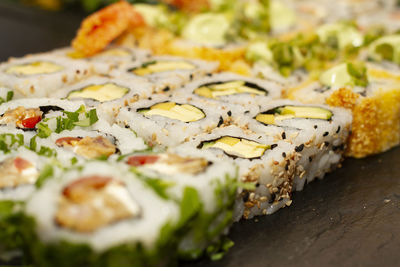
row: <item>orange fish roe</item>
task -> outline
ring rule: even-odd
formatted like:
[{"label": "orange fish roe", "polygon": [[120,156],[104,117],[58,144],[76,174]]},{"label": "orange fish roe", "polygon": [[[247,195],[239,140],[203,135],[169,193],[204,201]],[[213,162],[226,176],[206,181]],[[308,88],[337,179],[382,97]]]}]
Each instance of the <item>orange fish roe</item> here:
[{"label": "orange fish roe", "polygon": [[110,43],[124,32],[130,26],[135,26],[144,25],[144,21],[140,14],[136,12],[132,6],[127,1],[121,1],[108,6],[89,16],[83,21],[75,39],[72,42],[72,47],[85,56],[91,56],[101,51]]}]

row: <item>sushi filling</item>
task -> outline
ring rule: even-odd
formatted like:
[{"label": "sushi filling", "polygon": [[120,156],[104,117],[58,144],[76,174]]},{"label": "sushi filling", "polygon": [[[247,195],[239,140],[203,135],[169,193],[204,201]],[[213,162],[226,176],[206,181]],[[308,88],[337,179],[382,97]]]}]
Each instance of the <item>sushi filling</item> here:
[{"label": "sushi filling", "polygon": [[150,116],[157,115],[165,117],[172,119],[179,120],[183,122],[192,122],[200,120],[206,117],[203,111],[196,107],[188,104],[179,104],[172,102],[165,102],[163,103],[159,103],[154,105],[149,108],[138,109],[138,112],[143,114],[146,116]]},{"label": "sushi filling", "polygon": [[300,106],[281,106],[283,107],[278,107],[258,114],[255,118],[258,121],[266,125],[271,124],[279,124],[279,122],[284,120],[297,118],[308,119],[312,119],[331,120],[332,116],[333,116],[332,112],[326,109],[318,107]]},{"label": "sushi filling", "polygon": [[76,154],[81,156],[87,159],[94,159],[104,157],[108,157],[113,154],[117,152],[117,149],[115,145],[111,143],[108,139],[102,136],[95,137],[65,137],[57,139],[55,143],[57,146],[65,148],[70,149]]},{"label": "sushi filling", "polygon": [[214,148],[223,150],[225,154],[231,157],[236,158],[254,159],[262,157],[267,149],[271,149],[270,145],[261,144],[253,141],[242,138],[233,137],[226,136],[213,140],[207,141],[203,141],[198,147],[201,149],[207,149]]},{"label": "sushi filling", "polygon": [[0,163],[0,189],[10,188],[14,188],[23,185],[27,185],[34,184],[39,177],[39,173],[37,169],[33,163],[20,157],[16,157],[14,158],[9,158],[1,162]]},{"label": "sushi filling", "polygon": [[204,172],[205,170],[210,164],[206,159],[202,158],[181,157],[181,156],[174,154],[159,154],[157,155],[138,155],[129,157],[126,162],[128,165],[136,167],[145,166],[145,167],[158,172],[171,175],[181,173],[193,174],[194,175]]},{"label": "sushi filling", "polygon": [[26,108],[22,106],[20,106],[16,108],[11,110],[7,110],[0,118],[0,125],[7,125],[14,124],[16,127],[24,129],[34,129],[37,123],[39,123],[42,119],[43,113],[44,112],[39,109],[41,108]]},{"label": "sushi filling", "polygon": [[229,81],[227,82],[220,82],[205,84],[198,88],[194,90],[194,93],[200,96],[211,98],[217,98],[223,96],[241,94],[262,95],[266,95],[269,93],[264,89],[255,84],[244,81]]},{"label": "sushi filling", "polygon": [[152,62],[147,62],[142,65],[141,67],[135,68],[134,68],[127,71],[131,72],[136,75],[141,76],[149,75],[157,73],[165,72],[169,71],[190,70],[192,70],[196,68],[196,66],[188,62],[184,61],[150,61]]},{"label": "sushi filling", "polygon": [[55,216],[55,222],[62,227],[75,231],[85,233],[96,231],[100,228],[122,220],[136,218],[140,216],[141,211],[139,206],[132,198],[124,183],[111,177],[93,175],[84,177],[69,184],[62,190],[59,200],[58,207]]},{"label": "sushi filling", "polygon": [[6,69],[5,73],[9,74],[25,76],[33,75],[48,74],[54,73],[60,71],[64,69],[65,68],[61,66],[53,63],[51,62],[37,61],[31,63],[12,66]]},{"label": "sushi filling", "polygon": [[130,91],[128,88],[122,87],[112,83],[106,83],[99,85],[91,85],[86,87],[79,90],[73,91],[68,94],[67,99],[82,98],[88,99],[92,99],[101,102],[105,102],[114,100],[119,99],[126,95]]}]

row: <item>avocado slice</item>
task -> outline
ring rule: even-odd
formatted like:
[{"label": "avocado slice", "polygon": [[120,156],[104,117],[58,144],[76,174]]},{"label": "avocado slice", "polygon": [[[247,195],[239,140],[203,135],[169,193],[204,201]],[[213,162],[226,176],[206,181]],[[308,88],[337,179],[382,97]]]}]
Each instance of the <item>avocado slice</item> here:
[{"label": "avocado slice", "polygon": [[276,125],[279,121],[296,118],[313,119],[330,120],[333,116],[332,112],[326,109],[318,107],[300,106],[282,106],[256,115],[255,120],[256,120],[264,124],[271,125]]},{"label": "avocado slice", "polygon": [[223,136],[215,140],[205,141],[201,143],[199,147],[202,149],[216,148],[222,150],[228,155],[235,158],[238,157],[242,158],[251,159],[259,158],[264,154],[266,150],[272,147],[269,145],[262,144],[243,138],[227,136]]},{"label": "avocado slice", "polygon": [[129,72],[131,72],[136,75],[141,76],[151,75],[151,74],[170,71],[185,70],[192,70],[196,68],[196,66],[188,62],[184,61],[170,61],[166,60],[164,61],[153,61],[144,63],[141,67],[130,69]]},{"label": "avocado slice", "polygon": [[89,99],[93,99],[100,102],[105,102],[115,100],[121,98],[127,94],[130,90],[126,87],[122,87],[112,83],[104,83],[106,84],[95,85],[91,85],[75,91],[70,92],[67,97],[67,99],[82,98]]},{"label": "avocado slice", "polygon": [[326,109],[318,107],[298,106],[286,106],[281,109],[281,115],[292,115],[296,118],[321,119],[324,120],[329,120],[333,116],[332,112]]},{"label": "avocado slice", "polygon": [[25,64],[15,65],[8,68],[5,72],[8,74],[20,75],[27,76],[31,75],[48,74],[54,73],[60,71],[64,69],[64,67],[51,62],[41,61],[35,61],[37,62],[33,62]]},{"label": "avocado slice", "polygon": [[150,116],[157,115],[185,122],[192,122],[197,121],[205,117],[205,113],[198,108],[194,106],[187,104],[178,104],[174,102],[164,102],[160,103],[154,105],[149,108],[139,109],[138,112],[143,114],[146,116]]},{"label": "avocado slice", "polygon": [[217,98],[221,96],[240,94],[267,95],[267,91],[264,89],[254,84],[244,81],[237,80],[239,81],[233,81],[221,82],[206,84],[194,90],[194,93],[200,96],[211,98]]}]

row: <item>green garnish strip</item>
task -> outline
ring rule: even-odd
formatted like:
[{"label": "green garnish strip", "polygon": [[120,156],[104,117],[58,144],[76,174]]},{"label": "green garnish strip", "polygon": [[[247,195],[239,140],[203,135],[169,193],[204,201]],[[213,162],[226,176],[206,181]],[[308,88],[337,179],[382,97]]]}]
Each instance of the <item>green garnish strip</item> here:
[{"label": "green garnish strip", "polygon": [[[56,117],[56,128],[53,132],[60,133],[65,130],[74,130],[75,126],[84,127],[88,127],[94,124],[98,121],[98,118],[96,109],[92,109],[87,112],[83,104],[79,109],[74,112],[64,111],[63,112],[67,117],[60,116]],[[46,138],[50,136],[52,131],[46,122],[51,118],[45,119],[38,123],[37,128],[37,136],[41,138]],[[79,118],[81,114],[84,114],[84,118],[82,119]]]}]

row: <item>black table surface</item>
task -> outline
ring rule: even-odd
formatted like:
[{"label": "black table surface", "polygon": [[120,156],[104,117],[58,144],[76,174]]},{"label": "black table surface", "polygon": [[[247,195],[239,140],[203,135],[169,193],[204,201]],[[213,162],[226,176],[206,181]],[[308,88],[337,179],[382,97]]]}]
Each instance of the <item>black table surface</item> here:
[{"label": "black table surface", "polygon": [[[343,167],[327,175],[324,179],[308,184],[303,191],[294,193],[292,205],[269,216],[260,217],[254,220],[243,221],[234,224],[229,235],[236,244],[222,260],[214,262],[204,259],[189,263],[181,263],[182,266],[220,266],[224,267],[251,266],[400,266],[400,148],[395,148],[383,154],[362,159],[346,159],[343,163]],[[80,23],[83,15],[75,12],[68,12],[57,13],[22,7],[3,0],[0,4],[0,60],[3,61],[12,56],[22,56],[28,53],[41,52],[68,45]]]}]

